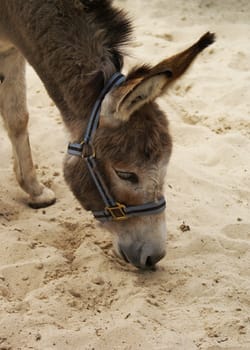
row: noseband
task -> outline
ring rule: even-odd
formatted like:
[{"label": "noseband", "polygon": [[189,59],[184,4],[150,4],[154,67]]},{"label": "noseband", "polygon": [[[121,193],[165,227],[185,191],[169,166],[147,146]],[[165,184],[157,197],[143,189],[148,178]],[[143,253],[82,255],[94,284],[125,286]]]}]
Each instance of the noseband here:
[{"label": "noseband", "polygon": [[115,201],[109,192],[104,182],[101,174],[98,170],[95,151],[92,141],[96,130],[98,127],[102,102],[107,93],[113,88],[120,85],[125,81],[125,77],[121,73],[117,72],[110,79],[104,87],[95,103],[90,116],[86,131],[85,132],[83,140],[79,143],[69,143],[68,150],[68,155],[78,156],[83,158],[87,164],[88,170],[105,205],[104,210],[100,211],[93,211],[94,217],[100,221],[123,220],[131,217],[149,215],[161,213],[165,209],[166,205],[164,197],[162,197],[156,201],[134,206],[129,206]]}]

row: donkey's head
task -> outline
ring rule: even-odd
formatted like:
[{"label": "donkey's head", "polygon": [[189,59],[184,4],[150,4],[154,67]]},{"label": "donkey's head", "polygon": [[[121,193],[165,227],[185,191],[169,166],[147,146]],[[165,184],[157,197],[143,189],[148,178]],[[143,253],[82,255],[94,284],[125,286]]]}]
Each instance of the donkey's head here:
[{"label": "donkey's head", "polygon": [[[93,141],[96,163],[92,164],[93,169],[97,168],[105,187],[117,203],[113,208],[104,205],[99,190],[89,172],[89,166],[79,157],[67,157],[65,164],[65,177],[75,195],[85,209],[95,212],[100,211],[108,216],[110,220],[105,221],[106,228],[113,233],[115,251],[127,261],[140,268],[152,267],[165,255],[166,225],[164,213],[156,211],[158,203],[160,208],[163,196],[163,189],[167,166],[171,153],[172,146],[166,117],[154,101],[159,96],[163,94],[170,83],[181,75],[200,51],[213,42],[214,38],[213,34],[207,33],[193,46],[179,54],[161,62],[153,67],[143,66],[132,70],[128,75],[123,83],[115,87],[107,93],[102,103],[99,127],[96,132]],[[128,217],[123,205],[138,212],[138,216]],[[149,210],[145,208],[145,203],[151,203]]]}]

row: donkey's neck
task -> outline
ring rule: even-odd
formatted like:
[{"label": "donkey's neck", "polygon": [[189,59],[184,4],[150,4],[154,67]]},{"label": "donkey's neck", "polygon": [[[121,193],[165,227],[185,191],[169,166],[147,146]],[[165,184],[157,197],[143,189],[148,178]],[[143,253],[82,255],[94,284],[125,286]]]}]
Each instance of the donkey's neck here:
[{"label": "donkey's neck", "polygon": [[18,0],[6,2],[6,17],[11,29],[6,31],[11,40],[21,51],[29,62],[34,68],[43,82],[49,94],[59,109],[68,128],[74,136],[78,137],[85,123],[85,118],[89,113],[105,82],[114,72],[122,68],[122,56],[119,48],[128,38],[131,29],[129,22],[122,13],[110,7],[110,1],[104,0],[101,5],[90,11],[80,10],[74,7],[74,1],[64,0],[54,0],[53,2],[46,0],[26,2]]}]

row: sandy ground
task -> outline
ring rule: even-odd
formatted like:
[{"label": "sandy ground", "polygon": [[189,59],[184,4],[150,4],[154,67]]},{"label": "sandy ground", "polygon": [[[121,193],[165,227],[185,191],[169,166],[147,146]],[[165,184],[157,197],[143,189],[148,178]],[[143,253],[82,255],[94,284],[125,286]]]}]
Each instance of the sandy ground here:
[{"label": "sandy ground", "polygon": [[[25,205],[25,195],[17,186],[12,170],[10,143],[2,127],[0,133],[0,344],[0,350],[52,350],[92,350],[182,350],[205,349],[250,350],[250,128],[250,2],[246,0],[214,0],[170,1],[118,0],[117,4],[130,12],[136,23],[136,39],[130,51],[132,56],[127,62],[127,68],[135,62],[155,62],[186,47],[208,30],[217,32],[217,43],[203,53],[182,80],[176,83],[166,97],[158,101],[169,116],[174,143],[174,150],[167,177],[166,194],[168,201],[167,217],[168,223],[168,253],[155,272],[141,272],[113,257],[110,235],[98,227],[90,215],[82,210],[67,188],[63,180],[61,164],[68,140],[58,112],[32,69],[28,67],[28,76],[31,143],[40,178],[56,191],[58,199],[56,205],[43,210],[33,210]],[[179,227],[183,222],[191,228],[184,233]]]}]

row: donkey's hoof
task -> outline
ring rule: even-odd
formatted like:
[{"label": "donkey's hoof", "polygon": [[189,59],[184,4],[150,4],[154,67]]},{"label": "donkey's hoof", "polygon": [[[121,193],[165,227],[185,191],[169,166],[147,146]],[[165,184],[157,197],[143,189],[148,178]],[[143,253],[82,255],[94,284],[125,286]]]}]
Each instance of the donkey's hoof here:
[{"label": "donkey's hoof", "polygon": [[29,206],[34,209],[37,209],[47,207],[54,204],[56,200],[56,199],[55,195],[53,191],[46,187],[44,187],[42,192],[41,195],[34,197],[30,198],[29,202]]}]

